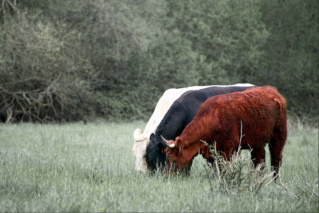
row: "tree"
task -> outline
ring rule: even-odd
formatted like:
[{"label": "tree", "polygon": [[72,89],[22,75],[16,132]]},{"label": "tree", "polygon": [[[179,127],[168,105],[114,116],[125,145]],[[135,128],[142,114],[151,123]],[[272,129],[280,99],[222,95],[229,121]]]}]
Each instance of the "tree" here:
[{"label": "tree", "polygon": [[263,62],[261,66],[263,70],[260,75],[256,76],[258,80],[264,84],[270,84],[275,85],[286,98],[288,103],[288,110],[298,116],[307,115],[318,117],[318,107],[319,75],[318,71],[319,67],[318,53],[319,41],[318,35],[319,31],[318,25],[319,17],[318,11],[319,7],[319,1],[310,1],[292,0],[290,1],[264,1],[261,10],[263,13],[263,20],[271,34],[264,48],[266,54]]},{"label": "tree", "polygon": [[273,85],[287,98],[289,111],[300,116],[306,113],[310,116],[317,115],[318,101],[318,12],[318,1],[312,0],[307,1],[295,0],[285,1],[277,0],[265,1],[201,0],[197,1],[151,0],[106,0],[84,1],[62,0],[27,0],[23,1],[3,0],[0,10],[0,115],[2,120],[13,121],[19,119],[27,121],[72,121],[92,116],[101,116],[109,120],[123,120],[148,119],[160,97],[167,88],[197,85],[228,84],[247,82],[259,85]]},{"label": "tree", "polygon": [[[64,33],[65,29],[61,27],[58,29],[50,21],[39,19],[28,16],[28,13],[23,12],[18,17],[10,18],[6,18],[4,23],[1,27],[0,34],[1,44],[0,65],[0,114],[3,120],[7,122],[18,120],[43,122],[55,120],[71,120],[78,119],[83,109],[87,111],[91,98],[88,82],[82,81],[91,74],[93,69],[89,62],[76,51],[70,51],[68,39],[72,40],[73,44],[77,42],[72,32]],[[82,110],[74,109],[82,104]]]},{"label": "tree", "polygon": [[202,58],[205,58],[205,62],[211,64],[212,69],[207,73],[201,73],[202,79],[198,82],[205,82],[207,78],[220,83],[250,82],[253,80],[252,76],[258,71],[259,64],[263,56],[263,52],[262,48],[269,34],[264,25],[260,11],[260,1],[193,1],[190,0],[186,1],[169,1],[169,6],[168,19],[173,20],[169,27],[168,32],[176,28],[180,31],[183,38],[192,42],[192,50],[200,54]]}]

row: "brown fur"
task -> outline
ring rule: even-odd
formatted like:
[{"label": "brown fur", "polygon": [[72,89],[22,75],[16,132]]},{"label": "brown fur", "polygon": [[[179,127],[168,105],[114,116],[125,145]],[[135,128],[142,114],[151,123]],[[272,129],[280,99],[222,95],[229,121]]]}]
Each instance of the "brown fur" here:
[{"label": "brown fur", "polygon": [[211,159],[210,153],[208,147],[199,140],[203,140],[212,145],[216,144],[216,149],[221,153],[224,158],[229,160],[233,152],[237,151],[239,145],[240,137],[241,121],[242,123],[242,133],[243,135],[241,143],[242,149],[252,149],[251,156],[255,167],[259,164],[265,162],[265,152],[264,147],[268,142],[271,158],[271,165],[275,171],[275,175],[278,174],[280,165],[282,160],[282,152],[287,136],[287,126],[286,111],[287,105],[285,99],[279,94],[275,88],[269,86],[259,87],[247,89],[246,91],[216,96],[209,99],[201,105],[199,110],[191,123],[185,128],[180,137],[176,137],[176,139],[168,142],[170,144],[175,143],[175,148],[166,147],[165,151],[167,155],[166,167],[171,168],[170,158],[175,165],[175,170],[183,170],[189,166],[192,162],[193,158],[197,155],[199,150],[203,157],[207,159]]}]

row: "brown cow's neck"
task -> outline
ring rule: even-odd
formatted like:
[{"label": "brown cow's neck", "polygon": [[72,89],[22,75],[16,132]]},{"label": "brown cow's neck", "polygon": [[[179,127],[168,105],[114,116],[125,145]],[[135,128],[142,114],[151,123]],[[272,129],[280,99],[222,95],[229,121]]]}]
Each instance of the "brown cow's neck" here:
[{"label": "brown cow's neck", "polygon": [[202,113],[204,114],[201,116],[196,116],[192,122],[185,128],[180,137],[183,141],[185,146],[190,146],[191,144],[200,142],[201,144],[203,143],[199,140],[207,141],[211,135],[211,127],[216,125],[218,121],[219,120],[214,120],[208,119],[212,117],[217,117],[218,111],[219,110],[214,111]]},{"label": "brown cow's neck", "polygon": [[210,135],[211,134],[206,132],[209,131],[208,125],[215,125],[212,123],[207,123],[205,119],[201,119],[196,121],[194,120],[187,126],[180,137],[182,139],[183,143],[183,158],[188,161],[190,161],[197,155],[199,150],[201,150],[200,151],[204,158],[209,158],[209,155],[206,154],[207,147],[206,146],[202,141],[206,141],[209,139],[204,137],[205,135],[206,137]]}]

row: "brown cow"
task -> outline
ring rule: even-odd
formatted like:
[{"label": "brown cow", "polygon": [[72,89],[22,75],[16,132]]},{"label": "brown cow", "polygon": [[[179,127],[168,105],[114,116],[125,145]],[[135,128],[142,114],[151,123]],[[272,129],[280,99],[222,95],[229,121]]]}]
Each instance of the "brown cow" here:
[{"label": "brown cow", "polygon": [[[279,94],[275,88],[269,86],[257,87],[248,89],[242,92],[238,92],[222,95],[214,96],[203,103],[194,118],[184,130],[181,135],[174,140],[166,141],[163,137],[163,140],[167,147],[165,150],[167,156],[166,165],[168,170],[171,166],[170,160],[175,164],[175,170],[184,170],[192,161],[195,156],[200,152],[205,159],[212,160],[208,147],[200,141],[205,141],[211,145],[216,144],[216,149],[225,159],[230,160],[232,154],[237,150],[240,145],[242,149],[252,149],[251,156],[255,167],[259,164],[265,162],[265,152],[264,147],[268,142],[271,158],[271,165],[275,171],[275,177],[278,173],[282,158],[282,153],[287,137],[287,124],[286,111],[287,105],[285,99]],[[243,137],[239,145],[241,135]]]}]

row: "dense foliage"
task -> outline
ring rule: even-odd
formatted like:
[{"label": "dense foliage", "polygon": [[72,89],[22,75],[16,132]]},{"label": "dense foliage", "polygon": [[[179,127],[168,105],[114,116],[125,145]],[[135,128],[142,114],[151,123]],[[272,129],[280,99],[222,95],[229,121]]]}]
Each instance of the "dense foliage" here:
[{"label": "dense foliage", "polygon": [[159,98],[166,89],[196,85],[229,84],[249,82],[258,85],[274,85],[287,100],[289,113],[293,115],[317,118],[319,82],[318,37],[319,2],[315,0],[304,1],[300,0],[280,1],[250,0],[234,1],[202,0],[198,1],[152,0],[105,0],[85,1],[63,0],[27,0],[23,1],[3,0],[0,13],[0,116],[2,121],[72,121],[97,117],[103,117],[109,120],[121,120],[148,119]]}]

